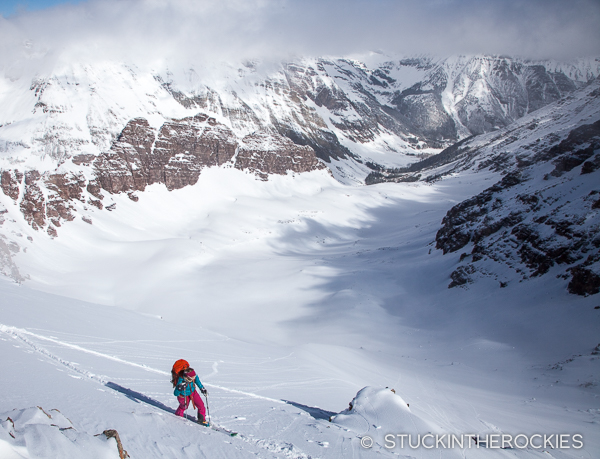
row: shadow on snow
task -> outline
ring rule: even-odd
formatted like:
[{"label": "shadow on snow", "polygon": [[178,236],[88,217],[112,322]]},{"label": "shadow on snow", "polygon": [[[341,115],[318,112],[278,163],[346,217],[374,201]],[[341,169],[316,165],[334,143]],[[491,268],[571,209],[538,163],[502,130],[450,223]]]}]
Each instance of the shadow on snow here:
[{"label": "shadow on snow", "polygon": [[316,419],[320,419],[329,420],[331,416],[338,414],[335,412],[327,411],[317,407],[312,407],[295,402],[287,400],[283,400],[284,402],[302,410],[306,412],[311,416]]},{"label": "shadow on snow", "polygon": [[[112,382],[108,382],[104,385],[111,389],[124,395],[131,400],[137,403],[141,402],[149,405],[171,414],[175,415],[175,409],[168,406],[159,401],[145,395],[141,393],[128,388],[124,387]],[[186,412],[185,418],[191,421],[195,421],[195,417],[189,416]]]}]

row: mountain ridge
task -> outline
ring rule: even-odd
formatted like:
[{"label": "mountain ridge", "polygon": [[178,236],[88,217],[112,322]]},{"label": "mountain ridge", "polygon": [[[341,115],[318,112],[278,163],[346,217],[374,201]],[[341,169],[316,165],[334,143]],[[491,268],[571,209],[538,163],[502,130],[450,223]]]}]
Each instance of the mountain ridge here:
[{"label": "mountain ridge", "polygon": [[506,128],[485,135],[467,138],[438,154],[405,168],[372,172],[366,183],[424,181],[433,182],[450,175],[476,173],[487,169],[500,175],[497,183],[478,194],[454,206],[448,211],[436,236],[436,248],[447,254],[464,250],[451,276],[449,287],[466,287],[478,277],[496,277],[504,287],[510,281],[521,281],[551,273],[562,282],[568,281],[568,292],[585,296],[600,293],[600,241],[597,237],[600,227],[597,179],[600,166],[600,79],[585,88],[526,116]]},{"label": "mountain ridge", "polygon": [[[510,136],[511,126],[549,106],[559,114],[571,96],[594,85],[600,71],[600,59],[594,58],[571,63],[534,62],[495,56],[462,56],[438,60],[426,57],[390,60],[386,56],[372,55],[370,64],[351,59],[306,59],[280,65],[278,70],[264,77],[257,63],[245,62],[219,90],[209,87],[192,68],[182,72],[144,73],[123,64],[104,64],[98,67],[77,65],[61,76],[34,77],[28,85],[23,77],[10,82],[22,88],[9,95],[5,90],[2,99],[8,102],[0,132],[0,183],[7,205],[16,205],[30,227],[56,238],[62,225],[77,218],[82,209],[112,210],[114,202],[107,198],[116,193],[125,193],[135,202],[148,185],[161,182],[170,191],[194,184],[205,167],[233,167],[267,181],[274,174],[295,174],[325,169],[342,183],[357,184],[387,181],[414,181],[422,178],[413,172],[419,168],[431,169],[441,157],[454,164],[469,146],[496,134]],[[19,244],[12,236],[3,235],[4,272],[18,279],[9,248]],[[435,180],[447,172],[433,173],[427,180]],[[80,215],[88,224],[93,220],[87,215]],[[384,163],[401,165],[388,170]],[[21,120],[4,121],[11,115]]]}]

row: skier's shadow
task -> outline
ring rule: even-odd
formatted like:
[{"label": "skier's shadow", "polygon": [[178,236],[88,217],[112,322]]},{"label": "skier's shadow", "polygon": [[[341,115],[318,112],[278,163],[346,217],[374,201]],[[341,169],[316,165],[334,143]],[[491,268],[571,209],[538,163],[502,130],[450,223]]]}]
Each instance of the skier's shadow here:
[{"label": "skier's shadow", "polygon": [[136,402],[142,402],[150,405],[172,414],[175,414],[175,410],[159,401],[151,398],[141,393],[135,391],[131,389],[124,387],[112,382],[107,382],[105,386],[120,393],[124,395],[130,399]]},{"label": "skier's shadow", "polygon": [[329,420],[330,418],[338,413],[327,411],[317,407],[312,407],[308,406],[295,402],[287,400],[282,400],[284,402],[302,410],[306,412],[314,418],[319,419]]},{"label": "skier's shadow", "polygon": [[[142,402],[162,410],[171,414],[175,414],[175,410],[159,401],[133,390],[122,386],[113,382],[106,382],[105,386],[124,395],[131,400],[137,403]],[[302,410],[306,412],[316,419],[320,419],[329,420],[329,418],[337,413],[328,411],[315,407],[306,406],[293,401],[283,400],[284,402]],[[192,420],[196,420],[186,414],[185,418]]]},{"label": "skier's shadow", "polygon": [[[112,382],[108,382],[104,385],[111,389],[124,395],[131,400],[137,403],[142,402],[162,410],[171,414],[175,414],[175,409],[168,406],[157,400],[151,398],[143,394],[128,388],[124,387]],[[190,420],[195,421],[195,418],[191,417],[186,414],[185,417]]]}]

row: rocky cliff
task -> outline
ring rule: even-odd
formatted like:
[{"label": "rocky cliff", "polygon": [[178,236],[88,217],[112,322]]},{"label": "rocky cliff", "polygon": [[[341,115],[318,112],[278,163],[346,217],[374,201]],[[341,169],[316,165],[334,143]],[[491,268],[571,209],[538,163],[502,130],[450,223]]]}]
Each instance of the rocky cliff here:
[{"label": "rocky cliff", "polygon": [[369,182],[426,180],[431,182],[451,174],[460,173],[467,177],[471,174],[492,173],[497,177],[497,183],[478,194],[452,207],[447,213],[436,236],[436,247],[446,254],[461,253],[454,271],[449,274],[449,287],[465,286],[481,278],[495,278],[502,285],[535,277],[552,275],[559,279],[571,293],[585,295],[600,294],[600,80],[588,87],[525,117],[502,130],[483,136],[469,138],[432,157],[403,169],[383,170],[371,175]]},{"label": "rocky cliff", "polygon": [[266,181],[271,174],[301,173],[325,168],[311,147],[298,145],[275,132],[258,132],[238,139],[231,129],[205,114],[198,114],[192,117],[167,121],[157,130],[152,128],[144,118],[133,119],[125,127],[109,150],[98,155],[76,155],[71,162],[83,170],[77,173],[41,173],[35,170],[23,172],[17,169],[2,171],[1,180],[2,192],[19,205],[25,219],[35,230],[46,230],[50,236],[57,236],[57,229],[65,221],[75,219],[73,202],[77,201],[102,209],[105,193],[127,193],[131,199],[137,200],[136,191],[143,192],[148,185],[160,183],[172,190],[196,183],[203,168],[228,164],[240,170],[246,170]]},{"label": "rocky cliff", "polygon": [[[508,266],[522,279],[545,275],[552,271],[555,276],[569,281],[568,289],[571,293],[587,295],[600,293],[600,173],[600,120],[590,124],[585,124],[570,131],[567,138],[549,148],[538,149],[528,161],[523,158],[498,183],[479,194],[453,207],[446,215],[436,236],[436,247],[447,253],[468,249],[460,256],[464,263],[451,274],[451,286],[463,285],[471,281],[479,262],[483,270],[487,259]],[[554,167],[540,177],[538,170],[549,163]]]}]

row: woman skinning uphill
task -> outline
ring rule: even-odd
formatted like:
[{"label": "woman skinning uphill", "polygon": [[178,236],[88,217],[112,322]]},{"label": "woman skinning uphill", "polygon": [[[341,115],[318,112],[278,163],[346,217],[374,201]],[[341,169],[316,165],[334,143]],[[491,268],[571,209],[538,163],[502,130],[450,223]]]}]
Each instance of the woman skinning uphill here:
[{"label": "woman skinning uphill", "polygon": [[195,388],[196,384],[200,391],[206,396],[207,392],[194,370],[190,367],[188,362],[182,359],[176,362],[173,366],[172,373],[172,384],[175,389],[173,394],[178,398],[179,406],[175,414],[183,417],[185,410],[188,408],[190,401],[194,407],[198,409],[198,423],[208,427],[209,424],[205,417],[206,413],[204,403]]}]

